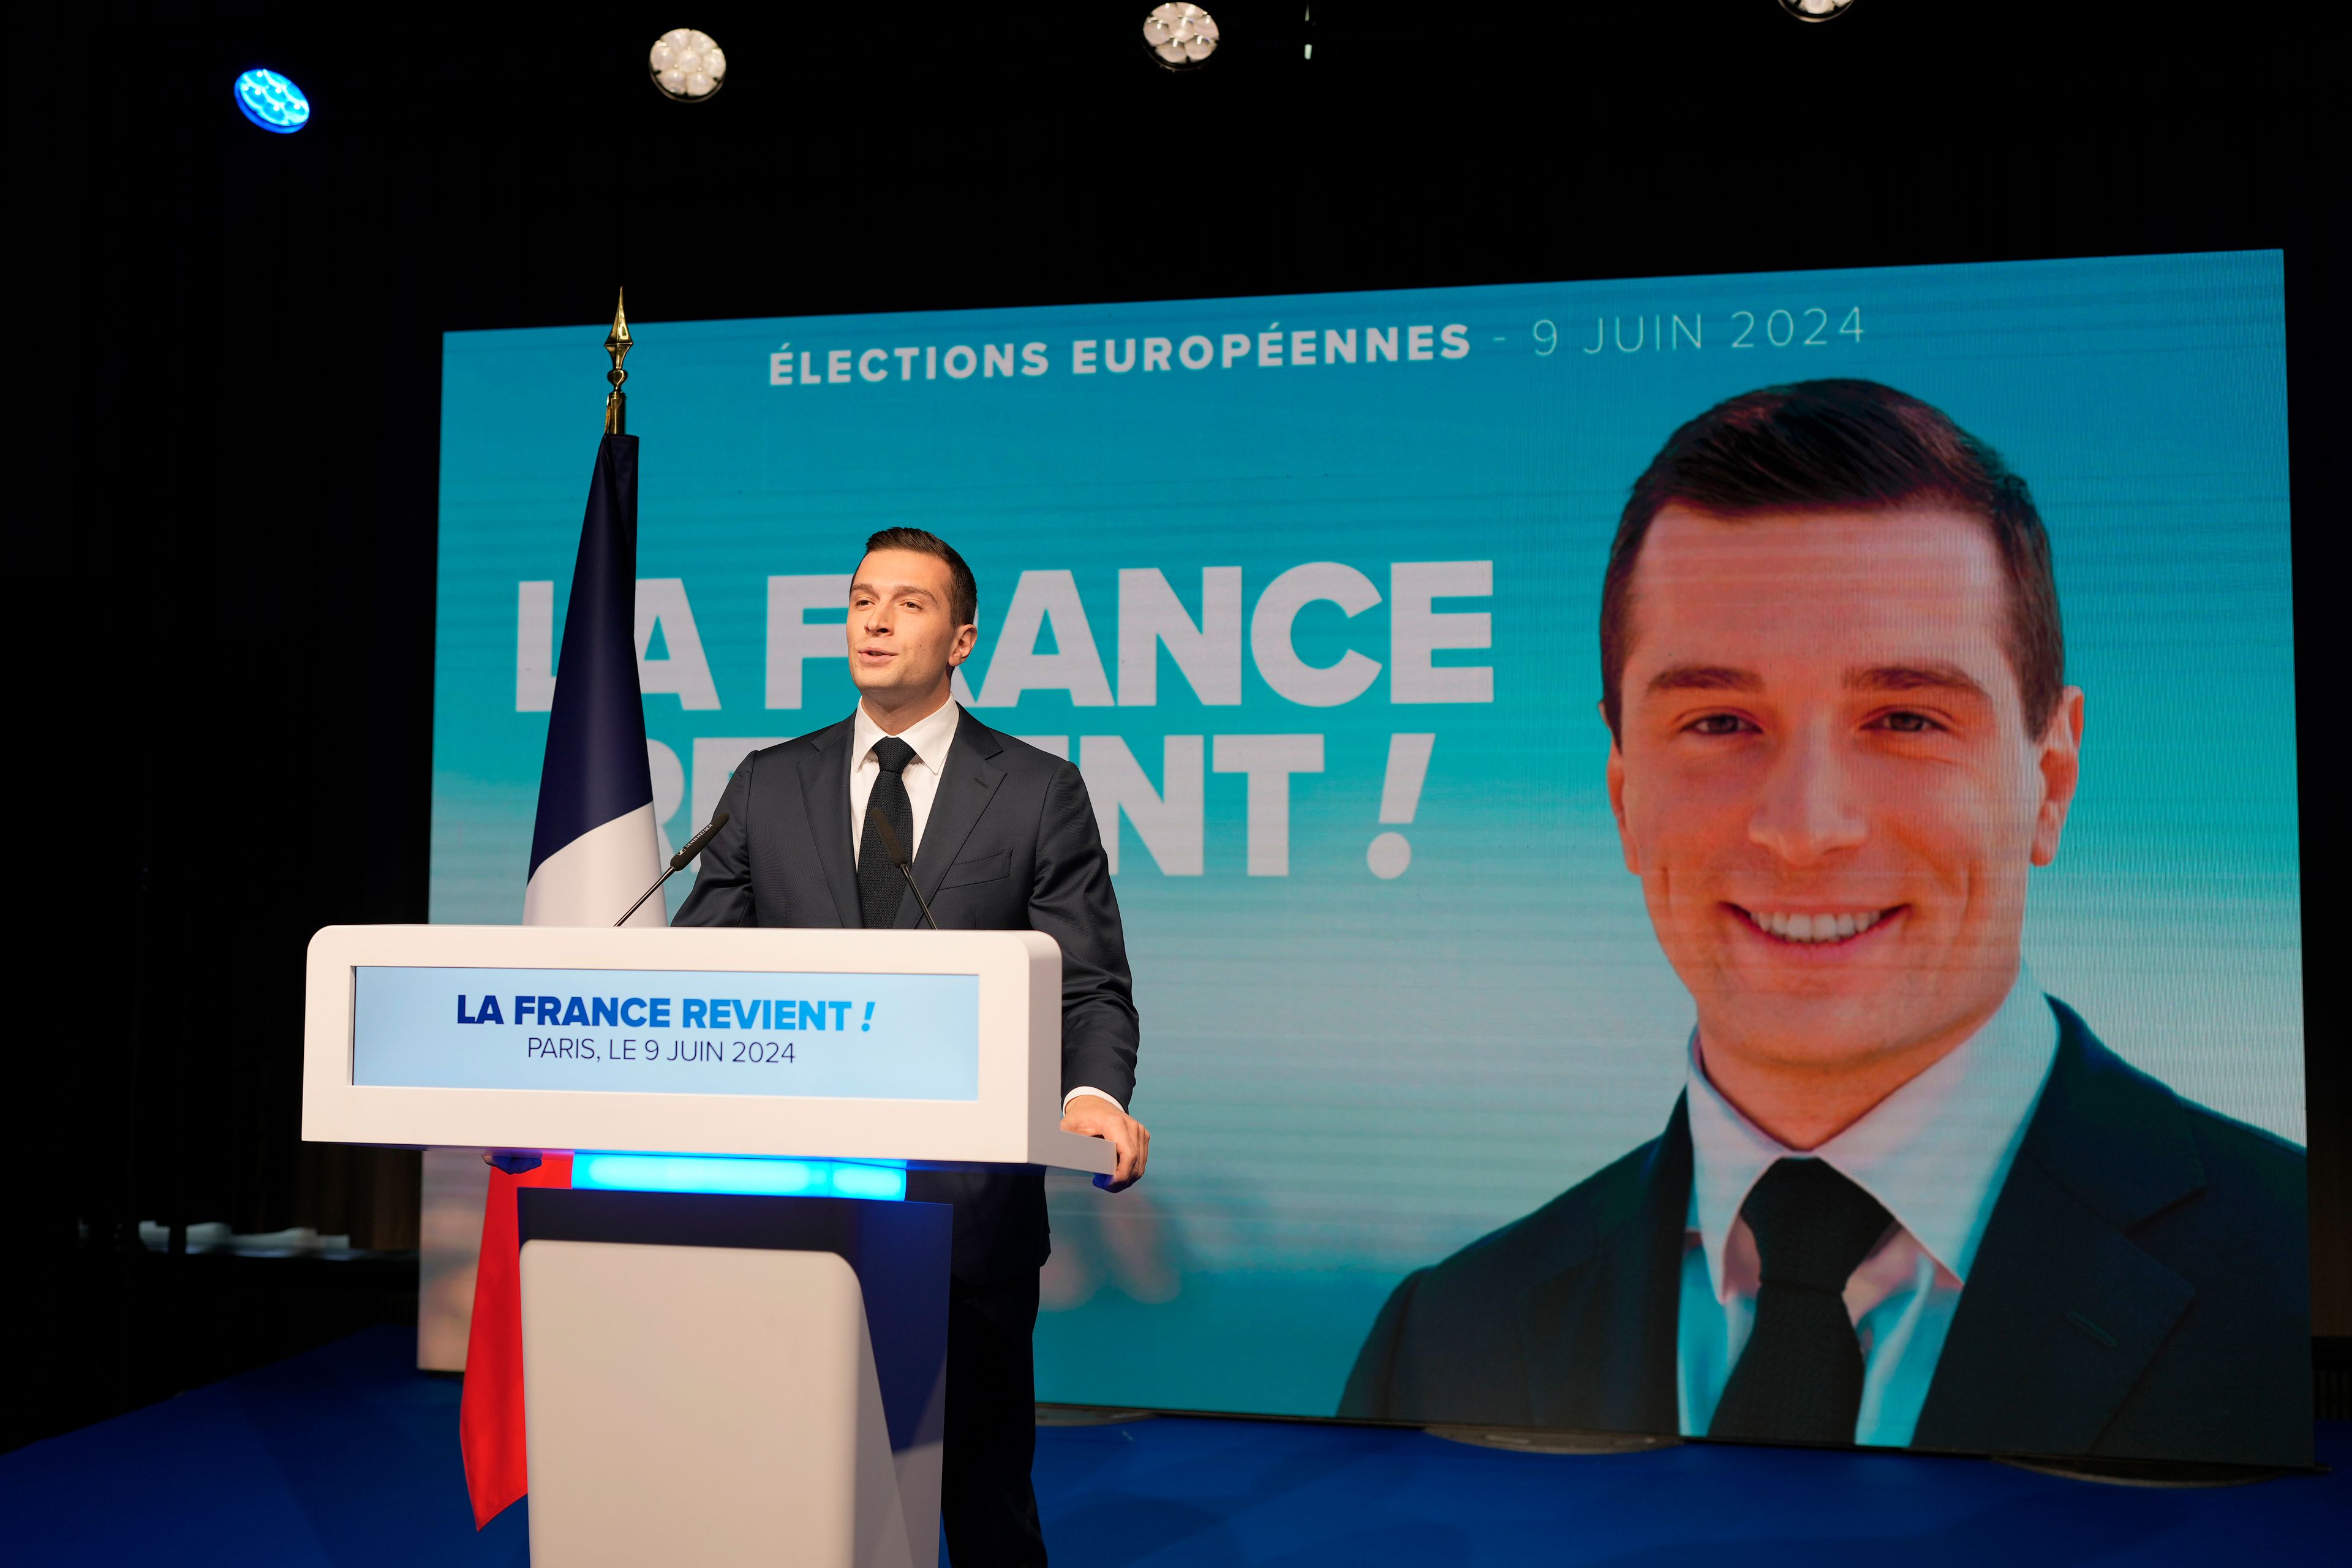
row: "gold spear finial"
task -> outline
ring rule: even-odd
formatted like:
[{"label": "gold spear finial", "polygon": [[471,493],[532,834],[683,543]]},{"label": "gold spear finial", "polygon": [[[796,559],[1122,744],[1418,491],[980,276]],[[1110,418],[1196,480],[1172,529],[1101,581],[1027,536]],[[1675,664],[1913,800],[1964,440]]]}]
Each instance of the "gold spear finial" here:
[{"label": "gold spear finial", "polygon": [[628,376],[622,364],[633,342],[625,311],[625,289],[616,298],[616,308],[612,328],[604,345],[612,360],[612,366],[607,378],[612,389],[608,396],[605,413],[605,433],[616,435],[625,433],[625,395],[622,388]]}]

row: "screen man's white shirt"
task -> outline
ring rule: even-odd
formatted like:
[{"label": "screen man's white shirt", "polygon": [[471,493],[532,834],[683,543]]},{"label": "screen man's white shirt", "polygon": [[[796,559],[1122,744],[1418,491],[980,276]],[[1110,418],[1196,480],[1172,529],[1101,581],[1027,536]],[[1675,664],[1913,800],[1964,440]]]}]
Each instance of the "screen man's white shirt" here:
[{"label": "screen man's white shirt", "polygon": [[[1871,1194],[1896,1222],[1848,1281],[1843,1297],[1864,1352],[1865,1378],[1853,1440],[1863,1445],[1908,1446],[1981,1238],[2054,1059],[2059,1036],[2056,1015],[2024,966],[2002,1005],[1975,1035],[1811,1152]],[[1679,1416],[1685,1435],[1705,1435],[1753,1324],[1759,1267],[1754,1238],[1739,1212],[1750,1188],[1777,1160],[1796,1154],[1749,1121],[1707,1079],[1696,1032],[1688,1054],[1687,1110],[1694,1163],[1677,1324]]]},{"label": "screen man's white shirt", "polygon": [[[907,852],[910,861],[917,856],[963,711],[951,699],[935,711],[908,727],[897,736],[915,752],[900,773],[910,805],[911,832]],[[873,721],[860,700],[854,712],[849,793],[849,832],[853,861],[858,857],[867,806],[881,770],[874,747],[887,734]],[[1078,1095],[1089,1095],[1119,1106],[1120,1102],[1106,1091],[1088,1086],[1077,1086],[1064,1096],[1065,1107]]]}]

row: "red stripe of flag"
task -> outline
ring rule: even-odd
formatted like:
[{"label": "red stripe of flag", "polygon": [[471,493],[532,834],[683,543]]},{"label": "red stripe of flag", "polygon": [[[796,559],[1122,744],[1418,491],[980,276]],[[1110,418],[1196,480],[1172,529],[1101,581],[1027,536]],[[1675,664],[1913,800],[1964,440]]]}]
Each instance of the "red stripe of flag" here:
[{"label": "red stripe of flag", "polygon": [[467,1481],[478,1531],[528,1491],[524,1373],[520,1316],[517,1190],[523,1186],[569,1188],[573,1159],[563,1154],[546,1156],[538,1167],[517,1176],[493,1166],[486,1204],[461,1404],[460,1439]]}]

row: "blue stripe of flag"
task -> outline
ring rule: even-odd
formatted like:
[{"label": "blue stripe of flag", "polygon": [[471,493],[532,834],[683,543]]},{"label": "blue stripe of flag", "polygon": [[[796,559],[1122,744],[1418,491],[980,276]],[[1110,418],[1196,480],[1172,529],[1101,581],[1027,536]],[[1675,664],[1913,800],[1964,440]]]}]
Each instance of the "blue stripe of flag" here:
[{"label": "blue stripe of flag", "polygon": [[584,834],[653,802],[635,642],[635,604],[638,437],[606,434],[599,447],[566,613],[541,777],[530,872]]}]

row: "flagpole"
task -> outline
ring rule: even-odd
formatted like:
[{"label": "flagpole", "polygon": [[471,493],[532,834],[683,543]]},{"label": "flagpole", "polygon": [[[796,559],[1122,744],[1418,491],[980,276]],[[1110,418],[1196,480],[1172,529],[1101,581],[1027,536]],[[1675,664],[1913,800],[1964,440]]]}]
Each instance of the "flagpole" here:
[{"label": "flagpole", "polygon": [[[612,358],[604,427],[586,506],[564,629],[523,902],[524,925],[599,926],[660,868],[640,689],[632,642],[635,560],[637,442],[626,437],[624,357],[633,343],[622,300],[618,299],[606,350]],[[570,1154],[492,1151],[485,1156],[493,1165],[486,1197],[459,1418],[461,1458],[478,1530],[528,1492],[528,1426],[523,1363],[517,1188],[569,1186]],[[657,904],[647,924],[663,924]]]},{"label": "flagpole", "polygon": [[625,313],[625,292],[624,289],[616,296],[616,308],[612,328],[604,345],[613,363],[607,377],[612,388],[606,401],[604,430],[607,435],[625,434],[625,393],[621,389],[628,375],[622,364],[633,342]]}]

